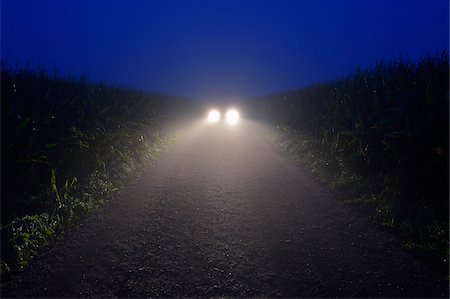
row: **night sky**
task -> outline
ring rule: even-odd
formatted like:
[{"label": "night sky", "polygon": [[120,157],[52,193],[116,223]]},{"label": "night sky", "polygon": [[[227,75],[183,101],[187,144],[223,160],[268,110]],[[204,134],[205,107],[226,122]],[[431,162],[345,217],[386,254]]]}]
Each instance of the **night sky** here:
[{"label": "night sky", "polygon": [[77,76],[85,72],[87,79],[202,100],[239,100],[309,85],[348,74],[357,66],[369,66],[380,60],[389,60],[403,56],[415,60],[428,52],[434,54],[448,48],[449,38],[448,20],[449,0],[371,0],[249,1],[145,1],[131,0],[115,1],[83,0],[45,1],[1,0],[1,55],[11,65],[43,66],[50,70],[57,69],[60,74]]}]

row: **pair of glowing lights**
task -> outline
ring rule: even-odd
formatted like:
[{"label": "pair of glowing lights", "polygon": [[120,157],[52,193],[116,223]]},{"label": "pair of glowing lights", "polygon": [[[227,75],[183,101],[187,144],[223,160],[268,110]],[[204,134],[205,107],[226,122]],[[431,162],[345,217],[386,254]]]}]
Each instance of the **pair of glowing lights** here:
[{"label": "pair of glowing lights", "polygon": [[[227,124],[234,125],[239,121],[239,114],[236,110],[232,109],[231,109],[226,112],[225,116],[225,120]],[[211,123],[216,123],[220,121],[221,117],[221,113],[217,110],[211,110],[208,114],[208,122]]]}]

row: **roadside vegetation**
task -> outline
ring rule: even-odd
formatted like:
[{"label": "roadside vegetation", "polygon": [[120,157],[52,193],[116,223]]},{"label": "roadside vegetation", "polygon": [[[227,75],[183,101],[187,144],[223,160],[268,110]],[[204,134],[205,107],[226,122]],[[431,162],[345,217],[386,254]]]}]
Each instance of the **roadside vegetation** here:
[{"label": "roadside vegetation", "polygon": [[177,138],[162,126],[175,114],[186,109],[186,102],[176,98],[88,82],[83,78],[63,78],[55,74],[50,74],[44,70],[12,69],[3,61],[1,72],[1,117],[2,155],[1,176],[2,180],[1,213],[1,268],[2,278],[25,267],[32,258],[54,238],[111,197],[117,191],[138,174],[141,169],[171,145]]},{"label": "roadside vegetation", "polygon": [[[449,118],[449,68],[448,51],[440,55],[428,56],[416,62],[405,60],[377,64],[373,69],[357,70],[350,76],[331,82],[269,96],[247,103],[255,117],[271,124],[274,141],[288,153],[308,166],[320,178],[345,199],[357,204],[373,221],[395,232],[401,239],[405,247],[423,256],[443,273],[448,273],[449,234],[449,158],[448,154]],[[181,99],[89,82],[83,78],[64,78],[43,70],[11,69],[3,61],[1,72],[1,147],[2,153],[1,176],[1,269],[2,277],[21,269],[56,237],[103,203],[138,174],[150,162],[173,143],[175,139],[164,125],[194,107]]]},{"label": "roadside vegetation", "polygon": [[296,159],[301,161],[344,198],[355,203],[375,222],[397,233],[406,248],[415,252],[429,261],[441,274],[448,273],[449,239],[449,154],[448,150],[449,136],[449,67],[448,52],[444,51],[441,55],[427,56],[415,63],[404,59],[387,63],[381,62],[371,69],[358,69],[350,76],[331,82],[273,95],[253,101],[250,105],[256,117],[271,124],[274,142]]}]

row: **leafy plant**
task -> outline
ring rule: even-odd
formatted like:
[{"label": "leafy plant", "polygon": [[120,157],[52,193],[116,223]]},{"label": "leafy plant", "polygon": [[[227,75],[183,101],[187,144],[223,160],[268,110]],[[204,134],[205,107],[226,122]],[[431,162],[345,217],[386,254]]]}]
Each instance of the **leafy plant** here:
[{"label": "leafy plant", "polygon": [[332,82],[315,85],[307,88],[269,96],[249,103],[255,117],[273,125],[277,142],[326,180],[335,189],[345,193],[348,198],[365,206],[364,210],[370,210],[374,221],[397,232],[408,247],[422,250],[424,255],[438,263],[448,263],[448,188],[449,84],[449,69],[448,50],[438,55],[424,57],[416,62],[402,59],[388,63],[378,62],[374,68],[365,70],[358,69],[351,75]]},{"label": "leafy plant", "polygon": [[160,133],[163,126],[171,116],[188,109],[187,103],[178,98],[143,92],[95,83],[79,78],[63,78],[45,71],[19,68],[13,70],[2,60],[1,76],[2,132],[2,228],[2,273],[22,269],[37,253],[39,248],[46,245],[55,236],[104,202],[117,190],[135,176],[142,168],[153,160],[174,139]]}]

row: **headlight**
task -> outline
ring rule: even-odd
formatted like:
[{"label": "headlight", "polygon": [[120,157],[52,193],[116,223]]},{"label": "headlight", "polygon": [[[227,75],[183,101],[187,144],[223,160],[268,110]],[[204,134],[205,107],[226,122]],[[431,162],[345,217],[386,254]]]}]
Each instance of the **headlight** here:
[{"label": "headlight", "polygon": [[228,110],[226,114],[226,122],[231,125],[233,125],[237,123],[239,119],[239,114],[236,110],[232,109],[230,110]]},{"label": "headlight", "polygon": [[208,114],[208,122],[213,123],[218,122],[220,119],[220,112],[216,110],[211,110]]}]

